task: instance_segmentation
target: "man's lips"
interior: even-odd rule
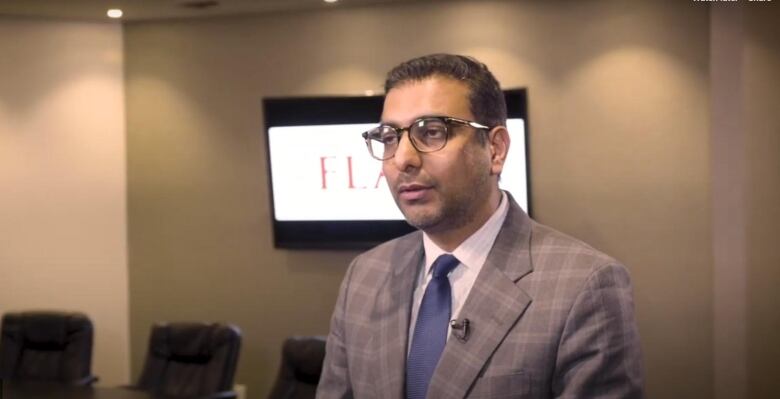
[[[423,199],[428,193],[431,189],[431,186],[429,186],[418,184],[402,184],[398,189],[399,198],[403,200],[409,201],[413,201]]]

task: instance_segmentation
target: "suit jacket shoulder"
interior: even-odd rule
[[[571,283],[575,282],[582,285],[592,276],[605,268],[615,268],[625,272],[625,267],[617,260],[580,240],[530,219],[529,220],[531,227],[529,250],[529,258],[533,272],[521,283],[529,292],[533,290],[533,282],[548,280],[560,281],[564,279]],[[570,294],[574,294],[577,290],[571,290]]]
[[[626,268],[613,258],[576,239],[530,219],[515,202],[511,201],[508,214],[484,265],[461,311],[460,318],[469,319],[471,328],[467,339],[449,339],[430,386],[429,397],[490,397],[494,395],[510,398],[588,397],[633,398],[641,396],[642,384],[641,356],[633,311],[631,285]]]

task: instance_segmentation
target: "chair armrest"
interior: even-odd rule
[[[203,398],[204,399],[236,399],[237,397],[237,392],[231,390],[229,391],[222,391],[211,394]]]
[[[90,375],[77,380],[72,381],[68,384],[78,386],[90,386],[96,382],[99,381],[99,377],[92,375]]]
[[[196,398],[195,399],[237,399],[237,392],[231,390],[229,391],[222,391]],[[123,385],[118,387],[122,389],[140,391],[147,391],[135,385]]]

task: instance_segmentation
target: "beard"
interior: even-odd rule
[[[437,181],[434,185],[435,195],[433,200],[425,206],[405,205],[399,199],[396,190],[393,194],[396,203],[408,223],[414,227],[428,233],[434,233],[457,229],[462,227],[473,221],[490,194],[490,160],[472,156],[467,159],[469,177],[461,184],[449,185],[445,183],[443,188]]]
[[[406,209],[402,207],[401,210],[407,222],[414,227],[429,233],[433,233],[450,230],[457,229],[467,224],[472,218],[474,205],[474,201],[478,200],[474,194],[476,191],[468,192],[457,194],[448,198],[443,198],[438,206],[432,209]]]

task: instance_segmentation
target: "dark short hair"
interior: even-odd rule
[[[406,61],[393,68],[387,75],[384,87],[386,94],[392,89],[407,82],[416,82],[435,76],[445,76],[463,82],[469,87],[469,98],[470,110],[477,122],[490,127],[505,126],[507,117],[507,109],[504,95],[497,80],[489,70],[486,65],[471,57],[449,54],[431,54]]]

